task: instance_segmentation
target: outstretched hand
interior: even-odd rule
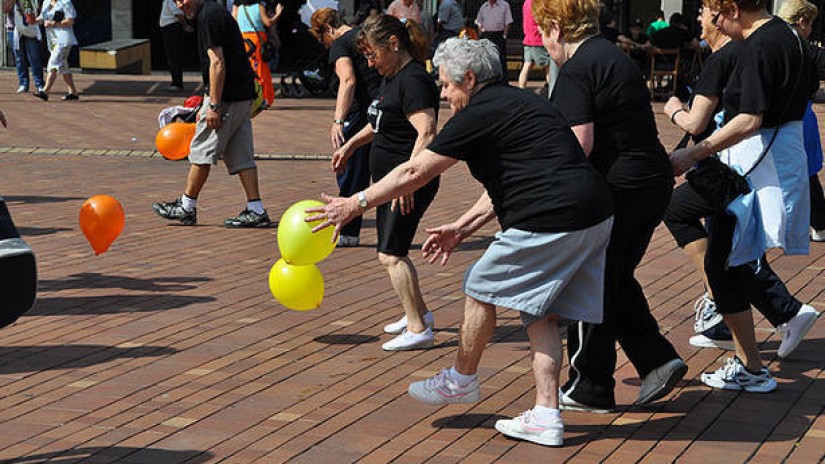
[[[422,256],[428,263],[433,264],[441,258],[441,266],[447,263],[452,252],[462,241],[462,237],[459,228],[451,224],[447,224],[438,227],[425,229],[429,236],[422,245]]]
[[[342,227],[356,217],[364,213],[358,206],[357,201],[351,198],[339,197],[333,197],[322,193],[321,200],[327,205],[306,209],[304,213],[316,213],[305,218],[306,222],[324,221],[312,229],[313,233],[334,225],[335,228],[332,240],[337,241]]]

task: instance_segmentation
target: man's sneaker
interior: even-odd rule
[[[614,412],[615,407],[603,407],[593,406],[577,402],[560,389],[559,390],[559,409],[564,410],[573,411],[590,412],[600,414],[606,414]]]
[[[819,230],[811,229],[810,240],[814,242],[825,242],[825,230]]]
[[[782,336],[782,341],[778,349],[777,354],[780,358],[784,358],[790,355],[804,338],[807,333],[813,326],[820,314],[814,308],[809,305],[803,305],[795,316],[789,321],[779,326],[778,329]]]
[[[688,368],[686,364],[679,358],[675,358],[656,368],[647,374],[642,381],[640,392],[635,404],[640,405],[647,405],[665,396],[670,393],[687,372]]]
[[[480,386],[477,379],[464,386],[460,386],[449,377],[449,369],[444,369],[431,378],[422,381],[411,383],[408,389],[408,393],[415,399],[426,404],[436,405],[460,403],[474,403],[480,401]]]
[[[183,208],[180,198],[173,201],[167,202],[152,203],[152,209],[160,216],[169,220],[178,220],[182,225],[189,226],[194,226],[197,222],[197,209],[193,209],[192,211],[188,211]]]
[[[706,293],[702,297],[697,300],[694,305],[695,314],[694,329],[695,333],[701,333],[722,322],[723,318],[721,314],[717,312],[714,300]]]
[[[705,331],[698,335],[693,336],[689,339],[689,343],[693,346],[701,348],[715,348],[725,350],[734,350],[734,344],[732,336],[729,328],[723,323],[715,326]]]
[[[29,89],[28,86],[26,86],[20,85],[16,91],[17,94],[20,94],[27,93]]]
[[[337,245],[339,247],[355,247],[359,246],[360,242],[359,236],[341,235],[339,238]]]
[[[48,101],[49,97],[49,96],[46,92],[42,90],[39,90],[32,95],[44,101]]]
[[[497,420],[495,424],[496,430],[509,437],[528,441],[546,446],[562,446],[564,429],[563,422],[559,419],[544,423],[537,420],[532,410],[528,410],[517,417],[513,419],[509,419]]]
[[[395,322],[385,325],[383,329],[385,333],[392,334],[399,334],[406,330],[407,326],[407,318],[405,314],[402,318]],[[432,312],[428,311],[424,316],[424,322],[430,329],[434,329],[434,316]]]
[[[382,349],[386,351],[401,351],[419,349],[432,347],[434,343],[434,336],[432,331],[428,326],[422,333],[415,333],[405,330],[395,338],[383,344]]]
[[[743,390],[747,392],[758,393],[766,393],[774,391],[777,387],[777,383],[772,377],[767,368],[763,367],[759,374],[753,374],[747,371],[741,362],[738,357],[728,358],[724,366],[713,372],[703,373],[700,380],[705,384],[713,388],[729,390]]]
[[[77,94],[69,93],[62,97],[62,100],[67,101],[79,100],[79,95]]]
[[[229,228],[254,228],[271,227],[271,221],[266,211],[261,214],[256,213],[248,208],[235,217],[226,219],[224,225]]]

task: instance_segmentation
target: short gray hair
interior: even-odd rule
[[[502,72],[498,49],[492,42],[486,39],[474,40],[463,38],[450,38],[438,46],[433,58],[433,64],[439,68],[443,66],[448,78],[453,82],[458,83],[463,82],[467,71],[472,70],[476,77],[477,83],[500,80]]]

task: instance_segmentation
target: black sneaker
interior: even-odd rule
[[[47,93],[41,90],[42,91],[40,91],[33,93],[33,97],[34,96],[44,101],[48,101],[49,97]]]
[[[67,94],[61,99],[65,101],[79,100],[79,96],[77,94],[70,93],[68,94]]]
[[[265,209],[262,215],[248,209],[244,209],[237,217],[229,218],[225,220],[225,227],[234,228],[254,228],[271,227],[271,221]]]
[[[197,210],[187,211],[183,208],[180,198],[176,199],[176,200],[168,202],[153,203],[152,208],[157,215],[169,220],[178,220],[182,225],[189,226],[195,225],[197,222]]]

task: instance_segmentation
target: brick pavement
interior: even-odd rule
[[[10,119],[11,129],[0,132],[0,187],[24,236],[38,254],[40,298],[35,309],[0,334],[0,462],[186,463],[365,462],[617,462],[820,462],[825,454],[825,394],[823,368],[825,325],[819,323],[789,361],[774,358],[779,339],[762,319],[756,327],[764,355],[781,386],[775,394],[760,396],[710,391],[699,384],[698,375],[726,356],[719,350],[695,350],[686,343],[692,332],[692,304],[702,287],[666,231],[658,230],[638,274],[660,324],[690,366],[688,376],[673,395],[649,408],[632,407],[640,381],[620,350],[617,376],[618,413],[606,415],[566,413],[566,447],[551,450],[504,438],[491,427],[496,419],[520,413],[532,405],[532,382],[526,337],[515,314],[505,311],[481,367],[483,398],[479,404],[437,408],[418,405],[406,396],[407,384],[449,365],[454,355],[461,312],[460,283],[464,268],[480,254],[495,228],[483,228],[445,268],[426,265],[416,255],[424,296],[437,318],[436,349],[388,354],[380,349],[382,325],[399,317],[398,304],[374,255],[375,232],[367,227],[362,248],[337,250],[319,265],[327,282],[323,307],[307,313],[289,311],[273,301],[266,284],[267,270],[278,257],[274,230],[225,230],[220,221],[243,208],[240,185],[216,168],[201,198],[199,227],[169,227],[151,213],[149,203],[179,194],[187,168],[186,162],[167,162],[152,152],[156,113],[183,98],[158,92],[155,81],[164,77],[75,75],[83,95],[79,103],[47,102],[13,94],[13,74],[0,71],[0,106]],[[262,157],[260,172],[264,199],[274,216],[295,201],[335,190],[325,157],[332,100],[282,100],[255,121],[257,151]],[[99,192],[115,196],[127,212],[126,230],[107,253],[95,258],[79,229],[76,218],[82,200]],[[810,256],[775,259],[774,266],[801,300],[825,309],[821,277],[825,264],[825,245],[813,244]],[[441,192],[423,222],[435,225],[451,219],[470,205],[481,190],[462,165],[445,174]],[[679,137],[656,106],[664,144],[671,147]]]

